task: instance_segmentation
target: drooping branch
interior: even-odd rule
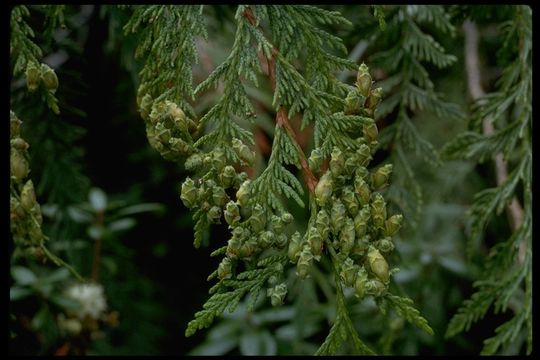
[[[317,179],[309,168],[307,158],[298,141],[297,136],[289,121],[286,108],[284,106],[280,106],[279,110],[276,115],[276,125],[284,128],[296,149],[300,159],[300,164],[305,180],[307,186],[310,193],[314,193],[315,188],[317,184]],[[278,50],[274,47],[272,49],[272,58],[267,59],[268,71],[268,75],[272,89],[275,93],[276,87],[276,58],[278,54]],[[257,27],[256,19],[250,7],[246,7],[242,15],[247,18],[251,25]]]
[[[476,25],[472,22],[468,20],[464,22],[463,27],[465,38],[465,58],[469,93],[474,100],[483,97],[485,94],[481,84],[480,73],[478,59],[478,31]],[[521,225],[523,221],[523,209],[517,198],[514,195],[506,208],[507,214],[512,231],[517,230]],[[508,176],[507,164],[503,157],[503,153],[498,153],[494,155],[494,160],[496,172],[496,181],[498,187],[505,182]],[[492,120],[487,116],[483,121],[483,133],[487,136],[494,134],[494,128]],[[523,263],[525,257],[526,243],[522,242],[519,249],[518,258],[520,263]]]

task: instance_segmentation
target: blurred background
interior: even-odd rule
[[[47,247],[77,269],[83,277],[92,278],[103,288],[80,289],[69,271],[51,265],[10,259],[9,354],[23,355],[108,354],[114,355],[253,354],[312,354],[323,341],[335,312],[334,305],[321,286],[333,281],[329,272],[320,271],[320,279],[310,279],[283,307],[273,308],[263,298],[252,315],[243,306],[217,320],[212,327],[185,339],[184,328],[205,301],[211,284],[205,278],[218,266],[218,259],[208,256],[227,233],[225,226],[214,227],[200,249],[193,248],[193,221],[178,197],[180,185],[187,174],[181,165],[166,161],[148,145],[144,124],[137,111],[135,97],[142,61],[133,58],[138,34],[123,35],[122,28],[131,15],[131,8],[102,5],[65,5],[64,13],[65,27],[57,26],[48,42],[43,31],[46,12],[41,5],[31,5],[27,21],[37,34],[34,40],[44,51],[44,62],[55,69],[60,84],[57,94],[62,115],[56,117],[36,94],[27,93],[24,77],[10,78],[11,107],[22,121],[22,136],[29,144],[31,176],[44,217],[43,229],[49,238]],[[454,160],[435,167],[412,155],[408,160],[416,181],[413,187],[403,184],[405,191],[421,190],[421,200],[411,195],[414,211],[403,210],[407,223],[396,241],[395,263],[401,270],[395,277],[395,285],[411,298],[436,333],[431,337],[398,318],[381,316],[372,302],[350,303],[350,310],[361,337],[379,353],[407,355],[478,354],[484,338],[509,317],[490,313],[466,334],[444,339],[447,324],[463,300],[469,297],[487,247],[511,233],[503,216],[486,228],[486,245],[481,245],[476,255],[468,258],[465,251],[464,215],[475,192],[495,184],[491,165]],[[426,34],[431,34],[457,61],[442,69],[427,63],[425,67],[437,92],[443,94],[444,101],[454,104],[462,116],[442,117],[430,111],[407,110],[418,133],[437,149],[466,128],[469,103],[463,58],[464,46],[459,7],[443,7],[455,24],[455,36],[449,36],[427,20],[418,24]],[[388,28],[382,32],[370,6],[357,5],[322,6],[342,13],[354,25],[329,29],[343,40],[353,61],[366,62],[377,81],[387,79],[392,71],[377,53],[387,50],[404,35],[400,26],[392,28],[391,20],[404,6],[383,6]],[[204,7],[209,40],[197,43],[201,61],[194,69],[194,84],[198,84],[227,56],[234,39],[236,6],[216,5]],[[482,15],[476,16],[481,38],[481,67],[486,91],[490,90],[501,71],[493,54],[501,45],[499,25],[507,15],[503,6],[482,6]],[[258,123],[251,126],[255,134],[272,135],[271,94],[267,84],[258,89],[247,86],[258,110]],[[97,322],[77,324],[78,305],[72,303],[78,291],[106,303]],[[219,98],[219,89],[205,93],[192,104],[201,115]],[[256,172],[264,168],[264,161],[269,155],[268,136],[257,136],[258,157]],[[378,123],[380,131],[398,121],[396,111],[391,111]],[[339,79],[352,85],[357,74],[342,72]],[[299,227],[306,219],[297,208],[292,209]],[[391,155],[387,147],[377,154],[379,162]],[[405,176],[398,167],[393,173],[392,182]]]

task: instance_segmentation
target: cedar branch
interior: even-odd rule
[[[297,136],[289,121],[286,108],[282,105],[279,109],[276,115],[276,123],[278,127],[283,127],[286,131],[297,151],[300,158],[300,165],[308,188],[310,193],[314,193],[315,188],[317,184],[317,179],[309,168],[306,156],[298,142]],[[268,71],[268,75],[270,80],[272,91],[275,92],[276,86],[276,78],[275,74],[276,70],[276,58],[278,55],[278,51],[274,46],[272,49],[272,58],[267,59]],[[256,27],[262,31],[258,25],[257,27],[256,19],[250,7],[246,7],[242,15],[249,21],[251,25]]]
[[[463,27],[465,38],[465,56],[468,86],[469,92],[474,100],[483,97],[485,93],[481,85],[478,57],[478,31],[476,25],[472,22],[468,20],[464,22]],[[506,208],[506,210],[510,225],[513,231],[517,230],[521,225],[523,221],[523,209],[517,198],[514,195]],[[507,164],[503,157],[503,153],[497,153],[494,157],[496,172],[496,181],[498,187],[505,182],[508,176]],[[494,133],[494,128],[492,120],[487,116],[483,121],[483,133],[488,136]],[[522,241],[519,247],[518,260],[521,265],[525,258],[526,244]]]

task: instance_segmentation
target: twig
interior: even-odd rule
[[[483,97],[485,94],[481,84],[478,60],[478,31],[476,25],[472,22],[468,20],[464,22],[463,27],[465,38],[465,57],[469,92],[474,100]],[[523,209],[517,198],[514,196],[506,207],[506,211],[512,231],[517,230],[521,225],[523,221]],[[505,182],[508,176],[507,164],[503,157],[503,153],[497,153],[494,157],[496,172],[496,181],[498,187]],[[488,136],[494,133],[494,126],[491,118],[487,117],[483,120],[483,133]],[[519,245],[518,258],[519,263],[523,264],[525,258],[526,244],[523,240]]]
[[[286,108],[281,105],[276,115],[276,122],[277,126],[285,128],[286,131],[297,151],[300,158],[300,165],[308,188],[311,193],[313,193],[317,184],[317,179],[313,174],[309,168],[306,156],[298,142],[297,136],[289,121]],[[278,50],[274,47],[272,49],[272,59],[267,59],[268,69],[268,75],[270,80],[272,91],[275,91],[276,87],[276,79],[275,75],[276,69],[276,62],[275,60],[278,54]],[[251,25],[259,28],[256,23],[256,19],[250,7],[246,7],[246,9],[243,13],[243,16],[247,18]]]
[[[291,140],[293,144],[297,150],[300,158],[300,163],[307,186],[310,192],[314,193],[317,182],[317,180],[309,168],[307,160],[305,155],[303,151],[298,143],[296,135],[289,122],[287,116],[287,112],[284,106],[281,106],[278,112],[276,117],[276,121],[278,125],[284,127]]]

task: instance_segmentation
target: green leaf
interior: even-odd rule
[[[43,204],[42,206],[41,204],[41,209],[42,215],[47,217],[49,218],[53,218],[58,215],[59,210],[59,206],[56,204]]]
[[[239,346],[241,354],[250,356],[255,355],[262,355],[261,352],[262,348],[261,343],[261,337],[260,333],[256,332],[249,331],[242,334],[240,338]]]
[[[276,329],[275,334],[276,338],[285,341],[291,341],[291,339],[302,338],[308,338],[313,335],[317,333],[320,329],[317,324],[311,323],[303,324],[301,331],[296,324],[292,323],[288,323]]]
[[[43,305],[33,318],[31,321],[31,326],[33,330],[38,331],[36,330],[41,330],[51,318],[51,315],[49,310],[47,306]]]
[[[59,282],[65,280],[69,278],[70,274],[68,269],[61,267],[63,268],[60,268],[56,269],[42,279],[43,282],[53,283],[55,282]]]
[[[462,275],[466,275],[468,270],[467,266],[461,258],[449,256],[445,256],[438,259],[438,263],[443,267],[454,273]]]
[[[14,266],[12,267],[11,268],[11,274],[16,283],[23,286],[27,285],[31,285],[37,282],[37,278],[35,274],[29,269],[25,267],[19,266]]]
[[[201,344],[188,353],[188,355],[199,356],[212,356],[225,355],[232,350],[238,345],[238,339],[234,337],[224,337],[205,341]]]
[[[235,337],[235,333],[239,331],[241,324],[240,322],[232,321],[224,321],[219,324],[213,327],[210,331],[208,335],[208,340],[216,340],[224,338],[228,338]]]
[[[117,211],[115,215],[118,216],[124,216],[131,215],[148,212],[155,212],[161,214],[163,214],[165,210],[165,205],[158,203],[142,203],[137,205],[128,206],[122,209]]]
[[[280,306],[282,307],[272,308],[260,311],[253,315],[256,322],[261,324],[291,320],[295,315],[295,308],[288,306]]]
[[[33,292],[30,288],[25,288],[17,286],[14,286],[10,288],[10,301],[16,301],[24,298],[34,293]]]
[[[55,294],[49,298],[53,303],[63,308],[68,310],[72,310],[80,308],[82,306],[80,302],[71,298],[67,297],[57,294]]]
[[[266,331],[262,331],[261,336],[260,336],[262,344],[261,343],[262,347],[261,355],[266,356],[273,356],[277,355],[277,345],[275,340],[273,336],[269,332],[265,330]]]
[[[92,208],[95,212],[101,212],[105,210],[107,206],[107,197],[104,191],[98,188],[92,188],[89,193],[89,201]]]
[[[54,290],[54,286],[50,283],[49,282],[37,281],[34,286],[40,292],[42,296],[47,297],[49,297],[53,291]]]
[[[74,221],[78,223],[89,223],[93,221],[93,216],[87,212],[80,208],[75,206],[69,206],[67,209],[68,216]]]
[[[94,240],[97,240],[102,238],[104,233],[104,229],[103,226],[95,224],[93,224],[87,229],[87,233],[90,238]]]
[[[270,333],[266,330],[259,331],[249,329],[251,330],[244,331],[240,337],[239,342],[239,348],[242,355],[254,355],[265,356],[276,355],[277,349],[277,345],[275,340]]]
[[[107,225],[107,229],[112,232],[127,230],[135,226],[136,224],[136,220],[132,218],[125,218],[118,220],[114,221]]]

